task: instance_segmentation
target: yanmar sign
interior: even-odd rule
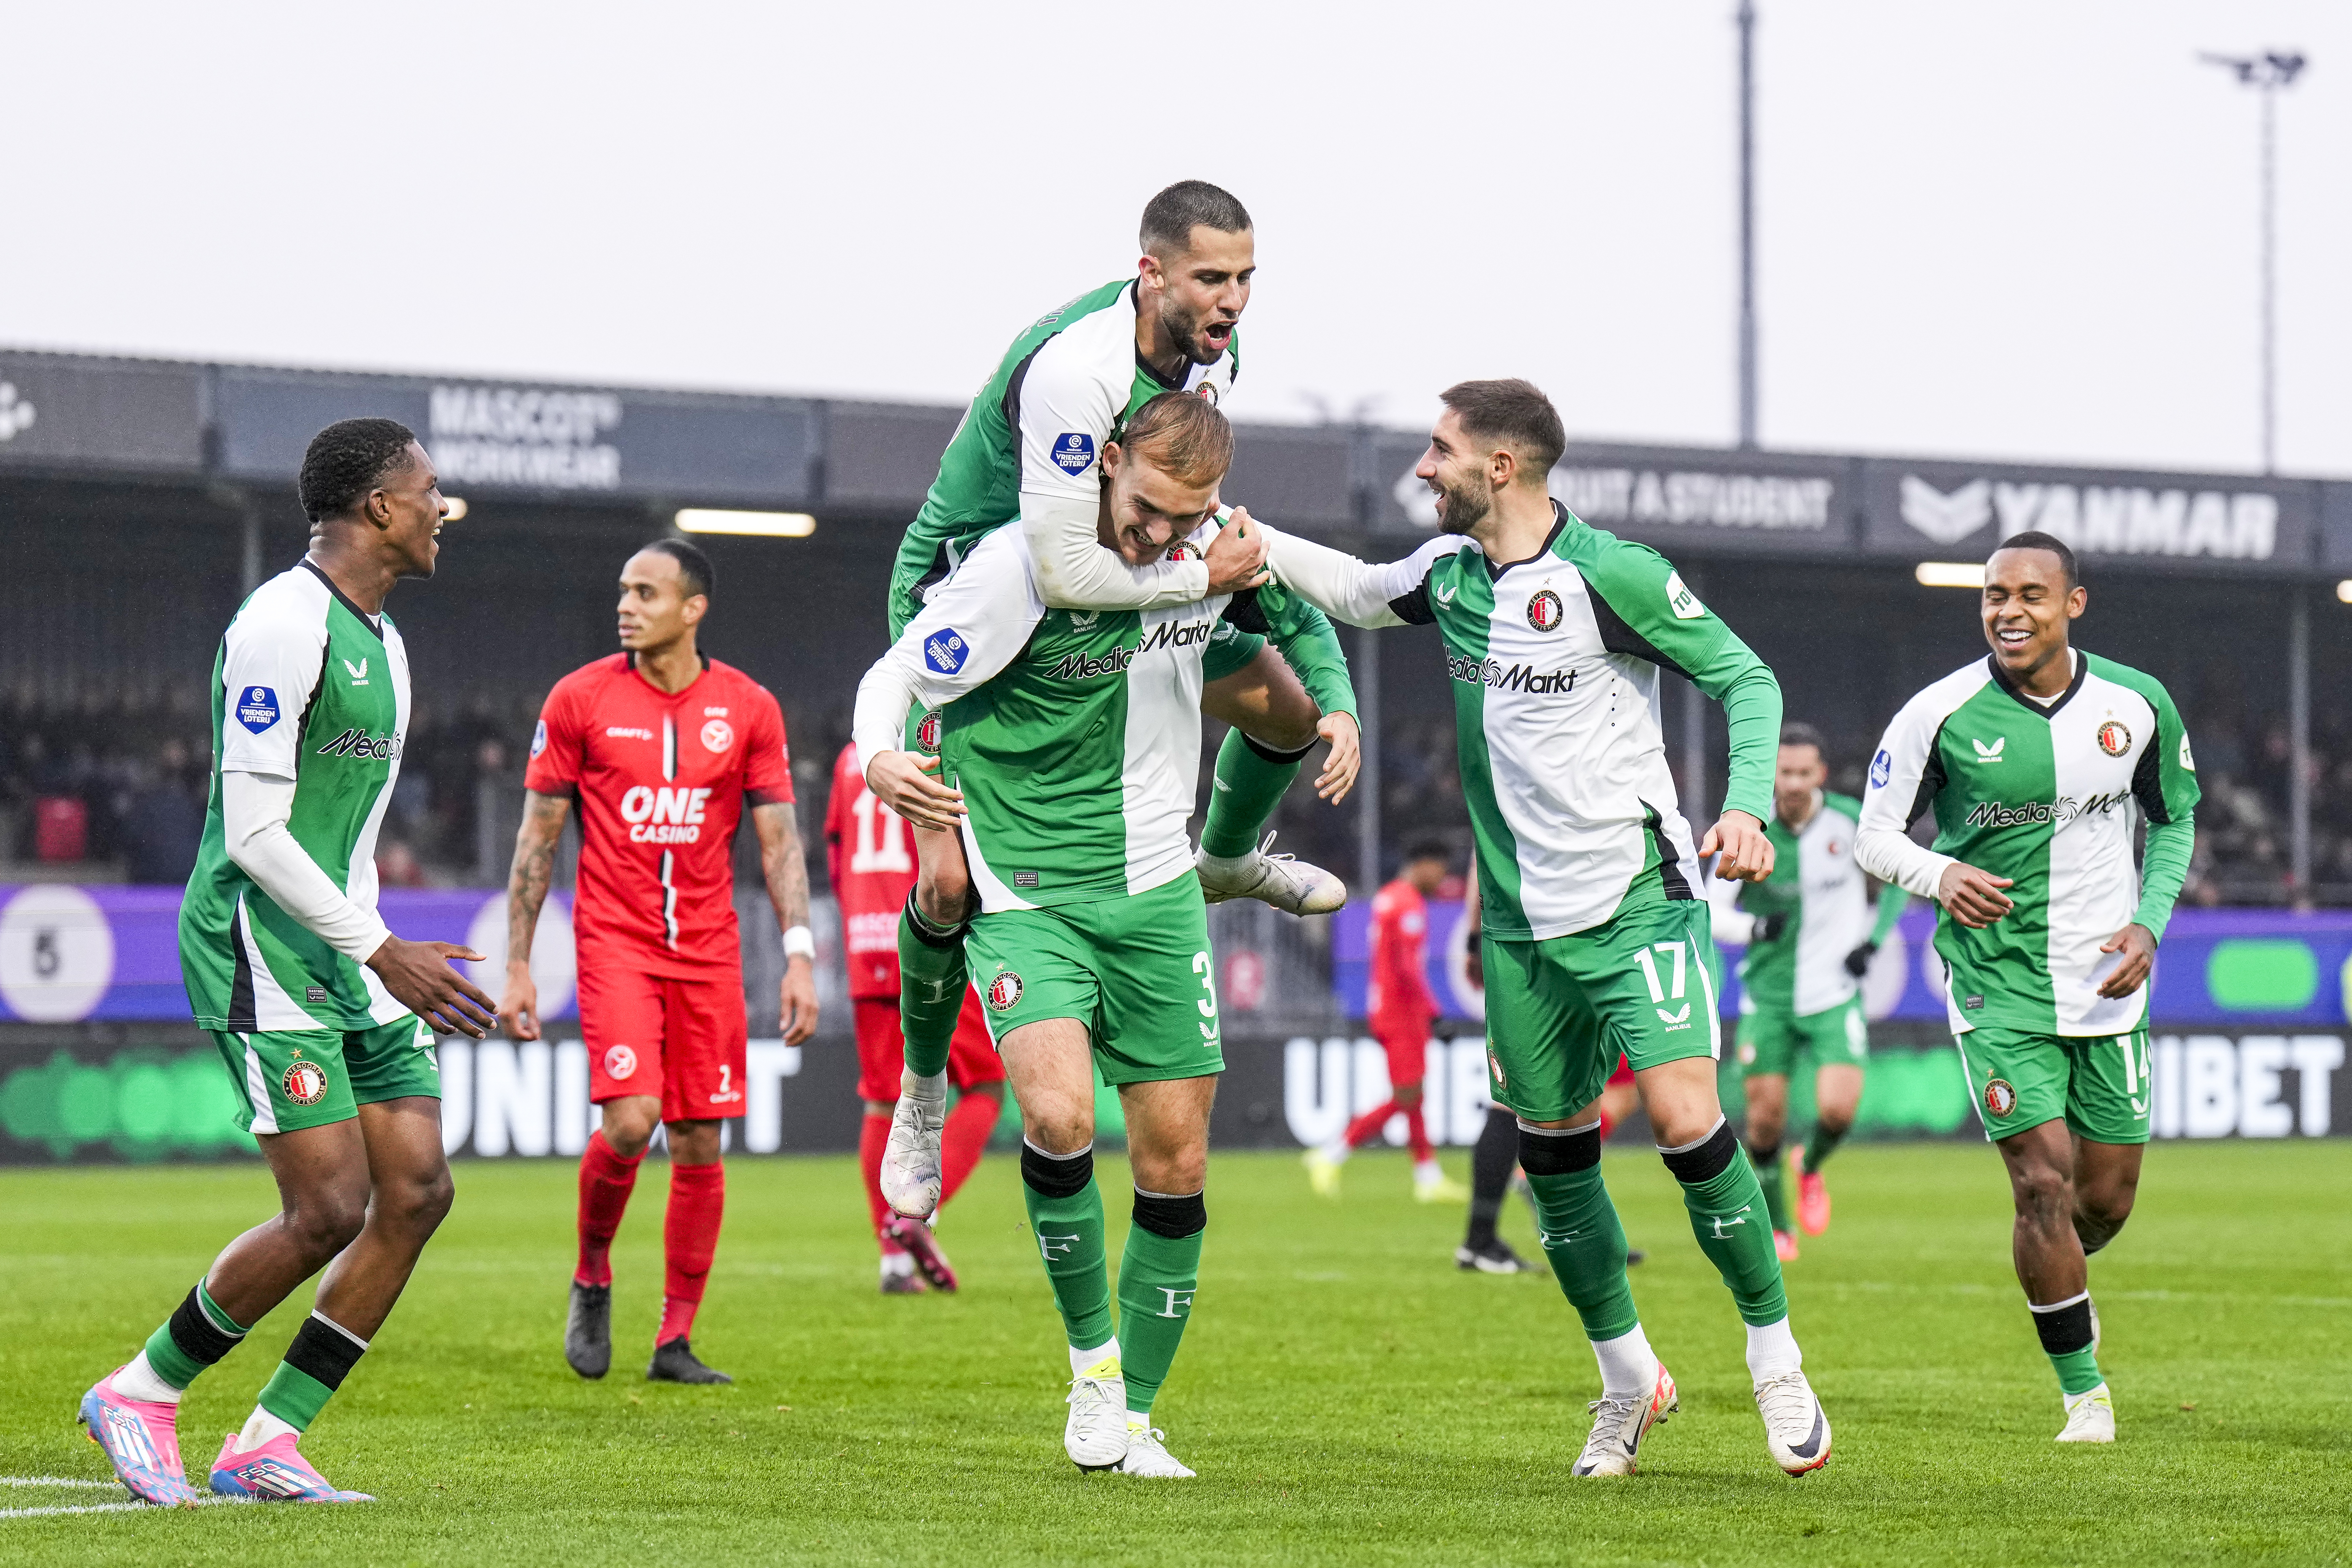
[[[2234,563],[2252,567],[2298,568],[2310,564],[2317,526],[2318,487],[2309,483],[2235,477],[1874,461],[1865,465],[1866,545],[1873,552],[1978,559],[2011,534],[2033,529],[2063,538],[2084,558],[2149,558],[2191,564]]]

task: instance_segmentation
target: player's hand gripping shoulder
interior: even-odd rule
[[[1770,876],[1776,855],[1760,820],[1744,810],[1726,810],[1698,845],[1699,856],[1717,855],[1714,874],[1721,878],[1759,883]]]
[[[2011,910],[2013,902],[2001,891],[2012,885],[2012,881],[1956,861],[1946,866],[1939,879],[1937,896],[1938,901],[1961,925],[1973,929],[1987,928]]]
[[[374,970],[389,993],[440,1034],[460,1033],[482,1040],[497,1023],[496,1007],[491,998],[451,967],[453,958],[481,962],[486,956],[463,946],[439,941],[410,942],[390,936],[365,962]]]
[[[2102,953],[2123,953],[2124,958],[2096,990],[2099,997],[2114,999],[2129,996],[2146,981],[2151,972],[2157,944],[2152,932],[2134,922],[2115,934],[2100,949]]]
[[[1253,525],[1245,507],[1236,507],[1230,513],[1230,526],[1218,529],[1207,550],[1208,596],[1234,593],[1271,581],[1266,567],[1269,542],[1264,530]]]
[[[901,750],[889,750],[877,753],[866,770],[866,783],[874,795],[898,815],[919,826],[947,831],[958,831],[961,819],[968,813],[961,792],[930,775],[940,767],[940,758],[920,756]]]

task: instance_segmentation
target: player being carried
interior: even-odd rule
[[[981,542],[859,686],[855,736],[875,794],[909,821],[961,835],[982,903],[971,932],[974,975],[1024,1117],[1024,1197],[1065,1325],[1072,1375],[1065,1448],[1080,1467],[1171,1479],[1193,1474],[1170,1456],[1150,1417],[1192,1309],[1204,1227],[1207,1124],[1223,1050],[1203,900],[1186,832],[1197,783],[1203,685],[1252,677],[1265,622],[1254,592],[1125,612],[1048,610],[1026,533],[1008,528]],[[1098,538],[1129,564],[1196,554],[1219,529],[1213,509],[1233,446],[1225,418],[1205,401],[1171,392],[1149,401],[1104,453]],[[1093,1173],[1095,1072],[1121,1094],[1136,1192],[1119,1280],[1116,1333],[1107,1281],[1103,1204]],[[936,759],[901,750],[902,721],[912,703],[944,706]],[[1352,782],[1352,758],[1331,787]]]
[[[1632,1474],[1644,1434],[1675,1406],[1675,1385],[1648,1345],[1632,1301],[1623,1232],[1601,1178],[1600,1099],[1621,1050],[1629,1060],[1664,1162],[1679,1182],[1699,1245],[1720,1272],[1748,1327],[1747,1357],[1772,1458],[1792,1475],[1828,1462],[1831,1428],[1803,1374],[1758,1181],[1717,1104],[1719,1027],[1709,968],[1713,955],[1696,857],[1714,852],[1718,874],[1753,882],[1771,873],[1774,853],[1763,829],[1781,700],[1770,671],[1695,597],[1657,553],[1585,525],[1548,497],[1547,477],[1566,443],[1559,414],[1537,387],[1517,380],[1464,382],[1451,389],[1417,474],[1436,491],[1442,535],[1406,559],[1378,567],[1267,528],[1276,580],[1341,620],[1361,626],[1436,623],[1455,695],[1459,760],[1483,896],[1483,961],[1494,1097],[1519,1115],[1521,1164],[1535,1197],[1544,1249],[1601,1362],[1603,1393],[1576,1475]],[[1726,810],[1696,849],[1678,809],[1657,716],[1662,669],[1682,673],[1726,707],[1731,747]]]
[[[1810,726],[1791,723],[1780,732],[1774,787],[1774,816],[1766,827],[1775,852],[1772,874],[1762,882],[1716,881],[1708,890],[1716,937],[1743,946],[1738,1051],[1744,1076],[1747,1142],[1766,1196],[1779,1255],[1784,1262],[1798,1257],[1797,1230],[1818,1237],[1828,1228],[1832,1206],[1820,1169],[1853,1124],[1863,1090],[1868,1048],[1860,980],[1908,902],[1900,886],[1883,884],[1874,911],[1854,857],[1859,800],[1824,790],[1828,772],[1821,735]],[[1781,1163],[1790,1073],[1800,1052],[1814,1066],[1817,1113],[1814,1133],[1801,1154],[1797,1213],[1790,1215]]]
[[[353,1502],[368,1497],[331,1487],[299,1451],[299,1440],[376,1336],[453,1197],[442,1142],[435,1030],[482,1037],[494,1021],[489,998],[457,975],[447,959],[482,956],[446,943],[402,941],[377,915],[375,832],[396,780],[412,709],[404,643],[382,605],[399,579],[433,576],[445,507],[432,464],[406,428],[388,419],[353,419],[328,426],[308,446],[298,487],[313,532],[307,556],[248,596],[225,634],[214,671],[211,717],[218,748],[201,849],[180,913],[180,958],[192,1012],[220,1051],[239,1103],[237,1125],[254,1133],[281,1195],[283,1212],[233,1240],[135,1357],[85,1395],[79,1416],[134,1497],[157,1504],[193,1504],[177,1445],[176,1417],[183,1392],[304,1281],[323,1268],[314,1303],[240,1433],[230,1433],[209,1473],[212,1492],[265,1501]]]
[[[730,1382],[693,1355],[689,1337],[714,1257],[725,1204],[720,1122],[744,1113],[748,1023],[730,869],[734,837],[748,805],[786,959],[779,994],[781,1031],[788,1044],[808,1040],[818,1021],[806,868],[797,827],[784,724],[774,696],[747,675],[698,652],[698,636],[715,583],[709,559],[691,543],[662,538],[632,555],[619,574],[618,633],[624,652],[594,661],[560,680],[549,694],[530,752],[524,815],[510,871],[504,1022],[514,1039],[539,1039],[541,1022],[529,960],[563,822],[578,802],[583,841],[574,907],[580,1022],[589,1058],[591,1098],[603,1111],[580,1163],[577,1258],[565,1333],[565,1359],[582,1377],[602,1378],[611,1364],[611,1249],[656,1125],[666,1128],[671,1167],[664,1234],[666,1285],[647,1379],[689,1383]]]
[[[905,1067],[899,1001],[898,926],[917,874],[909,826],[867,789],[853,743],[836,759],[824,827],[830,884],[842,915],[848,990],[854,1011],[864,1114],[859,1146],[862,1182],[880,1250],[880,1290],[887,1294],[957,1289],[957,1275],[931,1233],[930,1221],[893,1214],[880,1195],[880,1166]],[[967,986],[945,1071],[961,1099],[945,1122],[941,1139],[940,1205],[945,1207],[978,1165],[1002,1110],[1004,1071],[989,1035],[976,990]]]
[[[2116,1434],[2112,1396],[2096,1363],[2098,1320],[2088,1292],[2086,1257],[2114,1239],[2133,1208],[2152,1107],[2146,981],[2191,858],[2199,789],[2185,727],[2165,687],[2146,674],[2071,648],[2070,626],[2088,604],[2072,549],[2048,533],[2026,532],[2008,538],[1988,559],[1979,617],[1991,653],[1917,693],[1895,716],[1872,762],[1856,849],[1861,868],[1942,905],[1935,945],[1948,969],[1948,1014],[1988,1136],[1999,1146],[2013,1187],[2013,1265],[2064,1397],[2063,1442],[2109,1443]],[[1932,810],[1937,829],[1932,851],[1912,842],[1906,829]],[[2147,821],[2144,869],[2134,868],[2133,837]]]
[[[1136,275],[1086,292],[1031,324],[1009,347],[943,454],[939,476],[898,549],[888,596],[889,634],[898,638],[935,589],[988,535],[1018,517],[1047,607],[1108,612],[1178,609],[1255,582],[1261,546],[1230,529],[1211,554],[1131,564],[1097,544],[1102,452],[1148,399],[1175,390],[1219,402],[1238,374],[1237,321],[1249,298],[1255,270],[1253,221],[1238,201],[1213,184],[1186,180],[1158,193],[1143,210]],[[1337,643],[1323,626],[1320,648],[1263,653],[1250,706],[1227,690],[1204,693],[1208,714],[1234,727],[1221,746],[1196,866],[1207,901],[1252,896],[1297,914],[1331,912],[1345,904],[1346,888],[1335,875],[1270,851],[1262,830],[1319,734],[1333,748],[1317,789],[1330,800],[1337,771],[1353,772],[1359,737]],[[920,1218],[936,1204],[947,1061],[968,976],[963,933],[971,906],[971,880],[955,837],[917,824],[920,875],[899,933],[906,1071],[882,1169],[885,1192],[897,1212]]]

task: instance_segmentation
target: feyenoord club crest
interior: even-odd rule
[[[918,726],[917,743],[920,749],[929,754],[937,755],[940,746],[941,720],[940,711],[934,710],[926,714]]]
[[[1495,1084],[1498,1087],[1507,1087],[1507,1079],[1498,1059],[1490,1047],[1488,1054],[1490,1069]]]
[[[633,1049],[623,1043],[609,1048],[604,1056],[604,1062],[607,1076],[615,1080],[625,1080],[633,1075],[637,1066],[637,1057]]]
[[[2013,1111],[2017,1103],[2017,1093],[2013,1087],[2004,1080],[1995,1077],[1988,1082],[1984,1094],[1984,1103],[1988,1113],[1996,1118],[2004,1118]]]
[[[2100,726],[2096,733],[2097,743],[2105,753],[2112,757],[2121,757],[2130,750],[2132,740],[2131,731],[2119,721],[2110,719]]]
[[[1217,386],[1213,382],[1204,382],[1194,390],[1195,395],[1208,402],[1213,406],[1219,402],[1220,394]]]
[[[704,748],[715,754],[724,753],[730,747],[734,737],[731,727],[726,720],[713,717],[702,727],[700,737]]]
[[[1201,559],[1202,552],[1188,540],[1179,540],[1170,547],[1164,559],[1170,561],[1181,561]]]
[[[1531,596],[1527,608],[1527,618],[1531,627],[1537,631],[1548,632],[1559,627],[1564,617],[1564,609],[1560,596],[1547,588]]]
[[[1005,970],[998,973],[990,982],[985,994],[985,998],[992,1009],[999,1012],[1007,1011],[1019,1002],[1024,991],[1024,982],[1016,972]]]
[[[328,1076],[324,1069],[315,1062],[299,1059],[287,1069],[282,1080],[282,1086],[288,1098],[298,1105],[316,1105],[323,1097],[328,1088]]]

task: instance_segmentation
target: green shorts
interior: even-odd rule
[[[1197,876],[1189,870],[1176,880],[1140,894],[1097,902],[983,914],[971,922],[966,949],[971,983],[978,988],[992,1037],[1000,1042],[1011,1030],[1047,1019],[1073,1019],[1087,1029],[1096,1062],[1107,1084],[1196,1078],[1223,1072],[1222,1041],[1204,904]]]
[[[310,1030],[244,1033],[209,1031],[233,1082],[240,1107],[236,1119],[239,1129],[264,1135],[323,1125],[354,1118],[358,1105],[409,1096],[441,1097],[433,1032],[415,1015],[363,1030]]]
[[[2091,1141],[2120,1145],[2143,1144],[2149,1140],[2153,1100],[2148,1029],[2117,1036],[2068,1037],[1981,1027],[1956,1037],[1988,1140],[1999,1140],[2063,1116],[2071,1132]]]
[[[1483,940],[1492,1098],[1530,1122],[1559,1121],[1598,1099],[1622,1052],[1636,1071],[1680,1059],[1719,1056],[1721,1040],[1711,967],[1713,951],[1705,901],[1667,899],[1651,884],[1645,893],[1632,893],[1609,923],[1574,935],[1538,941]]]
[[[1773,1009],[1762,1009],[1742,1015],[1738,1027],[1738,1056],[1745,1075],[1785,1075],[1791,1071],[1800,1051],[1809,1056],[1815,1067],[1836,1065],[1865,1066],[1868,1058],[1867,1030],[1859,993],[1844,1003],[1805,1016]]]

